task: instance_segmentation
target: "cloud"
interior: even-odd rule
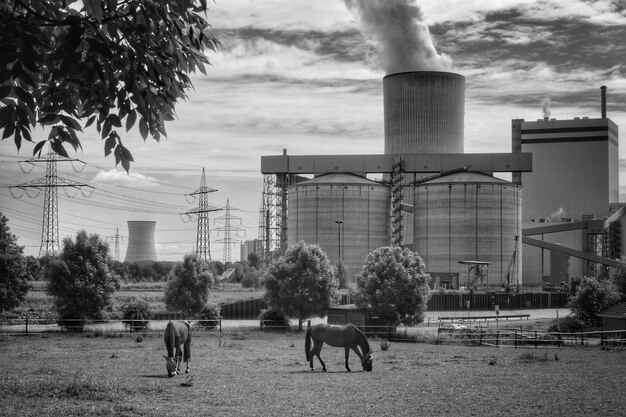
[[[116,169],[112,169],[108,171],[99,171],[93,179],[93,182],[136,187],[158,187],[158,180],[154,178],[143,175],[143,174],[131,171],[128,175],[126,172],[119,171]]]

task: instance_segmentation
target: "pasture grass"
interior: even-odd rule
[[[329,372],[322,373],[315,359],[316,372],[310,372],[304,357],[304,334],[250,331],[228,333],[198,332],[192,344],[191,374],[167,378],[163,359],[164,345],[161,334],[139,338],[128,334],[113,338],[63,334],[59,335],[0,336],[0,346],[5,358],[0,385],[0,416],[39,416],[43,415],[82,416],[180,416],[201,415],[224,416],[311,416],[348,415],[371,416],[457,415],[524,416],[530,415],[621,416],[626,406],[626,394],[623,388],[623,376],[626,372],[626,349],[603,350],[598,348],[521,349],[418,343],[392,343],[383,351],[379,340],[370,340],[374,358],[374,372],[362,372],[359,360],[353,353],[350,357],[351,374],[344,370],[344,350],[325,346],[321,353]]]

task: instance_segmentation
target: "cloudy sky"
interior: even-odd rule
[[[210,203],[223,208],[230,203],[232,260],[239,260],[239,241],[257,238],[262,193],[261,156],[280,154],[286,148],[289,154],[383,154],[382,76],[391,71],[438,69],[460,73],[466,77],[465,152],[510,152],[511,118],[541,119],[544,106],[554,118],[600,117],[600,85],[608,86],[608,115],[623,131],[626,122],[626,0],[441,0],[435,1],[365,0],[215,0],[207,17],[222,44],[222,50],[208,56],[212,64],[206,76],[194,76],[195,90],[177,107],[178,119],[167,125],[168,140],[143,142],[138,132],[131,131],[125,141],[135,159],[130,176],[114,165],[114,160],[103,156],[103,146],[92,131],[82,136],[83,150],[74,156],[85,163],[81,173],[74,172],[82,164],[58,163],[58,177],[95,187],[90,197],[59,191],[59,232],[61,239],[82,229],[108,239],[114,252],[114,237],[119,229],[119,253],[122,261],[126,252],[128,220],[156,220],[155,238],[158,260],[177,260],[194,249],[196,234],[195,218],[182,215],[198,204],[185,197],[199,186],[203,167],[206,172],[207,185],[218,190],[210,195]],[[25,145],[18,154],[11,139],[0,142],[0,208],[27,254],[37,255],[40,249],[43,194],[29,196],[8,187],[28,183],[45,177],[45,164],[18,164],[32,157],[32,146]],[[211,215],[211,253],[214,260],[224,260],[225,210]],[[621,153],[622,201],[626,201],[626,147],[622,147]]]

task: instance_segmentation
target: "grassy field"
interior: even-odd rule
[[[192,385],[186,385],[186,374],[167,379],[163,360],[164,345],[160,334],[149,335],[140,340],[134,335],[111,338],[62,335],[0,336],[0,348],[4,354],[3,375],[0,379],[0,416],[36,416],[49,415],[76,416],[331,416],[422,416],[443,415],[466,416],[621,416],[626,406],[624,379],[626,372],[626,350],[603,350],[599,348],[527,349],[503,349],[450,345],[393,343],[388,351],[381,350],[379,341],[371,340],[375,360],[373,373],[361,372],[358,358],[351,356],[352,373],[344,372],[343,349],[326,347],[321,351],[329,372],[310,372],[304,358],[304,335],[296,333],[283,334],[242,331],[220,336],[216,333],[197,334],[193,341],[191,369]]]

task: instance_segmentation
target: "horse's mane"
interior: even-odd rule
[[[361,347],[366,346],[364,347],[368,350],[367,351],[363,353],[371,352],[370,347],[368,342],[367,339],[362,331],[357,327],[353,325],[352,325],[356,333],[359,337],[361,341]]]

